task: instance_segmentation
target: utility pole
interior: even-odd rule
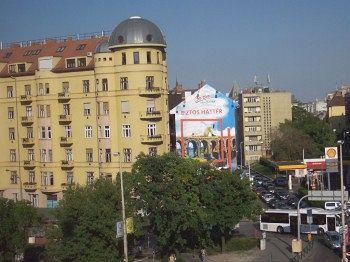
[[[346,238],[345,225],[345,214],[344,209],[345,205],[344,200],[344,191],[343,170],[342,151],[342,147],[344,143],[344,140],[339,140],[338,143],[340,151],[340,170],[341,188],[341,206],[342,224],[343,231],[342,236],[342,261],[346,262],[348,261],[346,257],[346,247],[345,242]]]

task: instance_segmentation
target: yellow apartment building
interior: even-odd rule
[[[292,95],[290,92],[278,91],[271,91],[267,88],[259,87],[244,90],[238,97],[240,106],[238,112],[239,112],[238,131],[240,139],[237,145],[239,152],[242,152],[243,163],[246,165],[258,161],[260,157],[265,156],[270,151],[271,133],[274,130],[282,123],[286,120],[292,120],[292,105],[291,101]]]
[[[55,207],[66,189],[71,186],[88,184],[99,177],[115,179],[119,171],[129,171],[139,154],[161,154],[169,151],[167,68],[165,51],[166,43],[162,32],[154,23],[139,17],[132,17],[118,24],[108,38],[103,35],[92,35],[61,39],[47,39],[35,42],[15,43],[0,49],[0,120],[1,143],[0,152],[0,196],[12,199],[26,199],[37,207]]]

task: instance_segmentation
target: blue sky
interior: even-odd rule
[[[10,0],[2,0],[0,4],[2,12],[0,19],[0,41],[7,42],[36,39],[46,37],[113,29],[119,22],[133,15],[139,15],[156,23],[163,30],[167,40],[168,66],[170,85],[174,86],[176,77],[185,87],[195,87],[201,79],[223,92],[228,91],[236,82],[241,88],[251,84],[255,73],[263,83],[269,73],[271,77],[271,87],[293,91],[297,98],[305,101],[315,98],[323,99],[326,93],[342,83],[350,83],[350,14],[350,1],[296,0],[235,1],[183,0],[172,1],[160,0],[123,0],[103,1],[63,0],[59,1],[39,0],[26,1]]]

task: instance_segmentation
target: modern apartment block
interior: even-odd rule
[[[0,50],[0,118],[3,122],[0,126],[1,137],[0,160],[0,196],[13,199],[27,199],[36,207],[54,207],[69,186],[90,184],[95,178],[115,179],[119,171],[129,171],[139,154],[161,154],[169,151],[167,69],[165,48],[166,44],[163,34],[155,24],[139,17],[132,17],[118,24],[109,37],[98,35],[80,36],[76,39],[48,39],[41,41],[12,44]]]
[[[271,132],[278,127],[279,124],[292,119],[292,102],[291,104],[292,95],[290,92],[274,91],[270,91],[269,88],[257,87],[243,90],[238,96],[239,104],[238,115],[238,130],[239,142],[236,149],[240,152],[239,156],[242,155],[243,161],[240,163],[249,164],[258,161],[260,157],[270,153]]]

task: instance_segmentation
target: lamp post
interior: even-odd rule
[[[297,209],[297,240],[300,241],[300,228],[301,224],[300,213],[300,204],[303,199],[308,197],[311,195],[306,195],[301,198],[300,199],[298,202]]]
[[[344,180],[343,173],[342,149],[343,143],[344,145],[344,140],[337,141],[340,151],[340,170],[341,188],[341,206],[342,224],[343,231],[342,236],[342,261],[348,261],[346,257],[346,252],[345,239],[346,235],[345,228],[345,220],[344,205],[345,207],[344,198],[344,183],[343,178]]]
[[[125,261],[128,261],[128,255],[127,236],[127,230],[126,223],[125,206],[124,193],[123,178],[123,174],[121,170],[121,156],[120,152],[118,152],[113,154],[114,156],[118,156],[119,158],[119,173],[120,179],[121,193],[122,211],[123,229],[123,241],[124,253],[124,257]]]

